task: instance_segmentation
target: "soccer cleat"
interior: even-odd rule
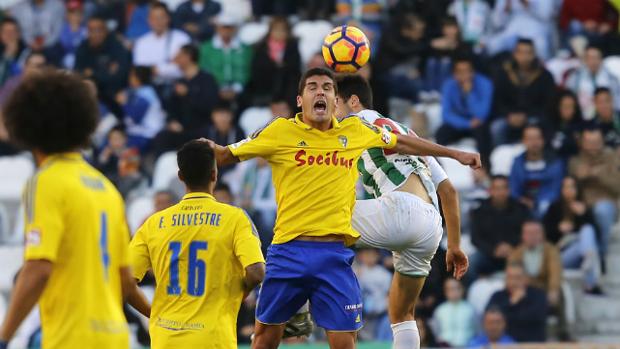
[[[304,336],[308,336],[312,333],[314,329],[314,325],[311,316],[309,312],[304,312],[302,313],[297,313],[286,323],[284,331],[283,338],[300,337]]]

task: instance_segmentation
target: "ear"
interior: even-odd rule
[[[354,109],[360,105],[360,101],[358,96],[356,95],[352,95],[348,102],[350,108],[353,109]]]
[[[179,179],[183,182],[184,182],[184,179],[182,174],[180,170],[178,170],[177,175]]]
[[[296,98],[297,106],[297,107],[301,108],[302,106],[302,97],[298,95]]]

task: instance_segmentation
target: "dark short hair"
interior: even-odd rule
[[[212,110],[212,113],[219,112],[227,112],[232,114],[234,112],[232,103],[228,101],[219,99],[221,100],[217,101]]]
[[[594,92],[594,95],[595,97],[599,95],[599,94],[603,94],[603,93],[611,95],[612,94],[610,89],[607,87],[597,87]]]
[[[505,315],[501,308],[495,305],[490,305],[484,312],[483,318],[487,314],[501,314],[505,321]]]
[[[491,182],[498,180],[502,180],[508,182],[509,182],[509,178],[505,175],[492,175],[491,178]]]
[[[4,17],[0,23],[0,27],[1,27],[7,24],[11,24],[15,26],[21,31],[21,29],[18,22],[15,18],[11,17]]]
[[[355,94],[364,108],[371,109],[373,108],[373,101],[372,90],[367,80],[360,75],[352,74],[343,74],[336,77],[338,96],[346,102]]]
[[[544,139],[544,130],[542,126],[540,124],[536,123],[530,123],[526,124],[522,131],[522,136],[524,136],[526,131],[529,129],[538,129],[543,137]]]
[[[334,83],[334,88],[337,95],[338,93],[338,89],[335,77],[332,71],[326,68],[320,67],[316,67],[308,70],[302,75],[298,88],[298,95],[302,95],[304,89],[306,85],[306,80],[313,76],[326,76],[330,78]]]
[[[603,51],[601,47],[597,45],[593,44],[588,44],[584,52],[590,50],[597,50],[602,56]]]
[[[518,45],[524,44],[522,45],[527,45],[531,47],[534,47],[534,43],[532,39],[523,37],[519,37],[515,45],[515,49]]]
[[[126,136],[127,136],[127,134],[126,127],[122,124],[118,124],[120,125],[116,125],[113,127],[108,131],[108,135],[109,135],[113,132],[119,132]]]
[[[230,195],[232,196],[233,195],[229,185],[223,182],[218,182],[215,187],[214,190],[215,191],[222,191],[226,192]]]
[[[469,57],[465,55],[458,55],[460,56],[456,56],[453,58],[452,67],[453,71],[455,69],[457,64],[461,63],[465,63],[469,64],[472,69],[473,69],[474,66],[472,58]]]
[[[98,120],[98,104],[96,98],[81,77],[69,72],[49,69],[45,69],[25,78],[9,98],[3,109],[4,121],[10,137],[14,142],[29,149],[36,149],[46,154],[50,154],[73,151],[86,146],[90,143],[90,137],[96,127]]]
[[[447,16],[443,18],[441,22],[442,26],[459,26],[458,23],[457,19],[453,16]]]
[[[153,75],[152,68],[148,66],[135,66],[131,69],[133,70],[133,74],[135,75],[142,85],[149,85],[152,83]]]
[[[171,13],[170,10],[166,4],[160,1],[154,1],[150,3],[149,8],[151,10],[161,9],[162,10],[169,16],[167,17],[171,17]]]
[[[107,30],[107,26],[106,24],[107,20],[103,15],[99,14],[94,14],[88,18],[87,22],[95,21],[99,21],[103,23]]]
[[[184,182],[190,188],[206,187],[211,181],[212,173],[215,167],[215,160],[214,151],[206,141],[200,140],[191,140],[183,145],[177,152],[177,163]]]
[[[194,63],[198,63],[200,54],[199,50],[195,45],[191,44],[187,44],[185,45],[184,45],[180,48],[181,52],[182,52],[190,57],[190,60]]]

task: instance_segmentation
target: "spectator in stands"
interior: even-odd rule
[[[543,225],[537,221],[531,220],[525,222],[522,226],[522,242],[511,254],[508,259],[508,263],[512,264],[516,263],[524,266],[525,272],[529,278],[529,285],[545,291],[547,295],[547,299],[550,306],[558,306],[560,299],[562,277],[562,261],[560,257],[560,252],[556,246],[545,240],[545,233]]]
[[[506,144],[514,144],[519,142],[522,138],[523,131],[528,122],[528,114],[524,107],[515,106],[508,109],[506,109],[505,117],[498,119],[491,123],[491,134],[493,146],[495,147]]]
[[[174,193],[168,190],[162,190],[155,193],[153,197],[154,213],[162,211],[174,205],[178,202],[178,199]]]
[[[213,76],[209,73],[202,70],[198,67],[199,51],[194,45],[189,44],[182,47],[174,60],[183,73],[183,77],[179,79],[174,83],[166,128],[155,138],[153,150],[157,156],[166,151],[177,149],[181,145],[193,138],[203,135],[211,123],[211,113],[218,100],[218,86]]]
[[[67,11],[65,20],[60,35],[60,42],[62,49],[62,65],[67,68],[72,69],[75,62],[75,52],[82,41],[86,36],[87,31],[83,20],[84,18],[82,4],[79,0],[68,0],[66,7]]]
[[[125,14],[127,21],[125,31],[125,36],[130,42],[134,42],[139,38],[146,34],[150,31],[149,22],[149,9],[152,2],[151,0],[132,0],[123,5],[124,9],[123,14]],[[109,12],[119,12],[118,9],[114,11]]]
[[[423,18],[411,13],[398,13],[390,20],[386,29],[382,36],[376,60],[376,72],[381,78],[388,95],[394,97],[405,99],[410,101],[417,102],[419,93],[423,87],[423,81],[421,77],[421,65],[429,50],[429,44],[424,38],[426,24]]]
[[[488,144],[489,135],[484,124],[489,117],[492,100],[493,86],[490,80],[474,71],[472,62],[467,58],[456,58],[453,65],[453,77],[445,81],[442,87],[442,108],[443,124],[436,133],[437,142],[441,144],[450,144],[466,137],[472,137],[476,139],[478,150],[487,158],[490,151]]]
[[[454,17],[445,17],[442,22],[442,36],[434,39],[429,43],[431,47],[426,62],[424,75],[425,84],[424,88],[427,94],[427,98],[432,97],[440,91],[445,81],[450,78],[451,73],[451,69],[456,62],[453,63],[453,58],[459,56],[464,57],[468,57],[472,55],[471,47],[461,39],[461,35],[458,23]]]
[[[361,24],[369,38],[372,48],[374,48],[373,42],[378,42],[381,34],[381,27],[383,22],[383,18],[386,8],[386,2],[379,0],[366,0],[362,1],[348,0],[336,0],[336,12],[339,22],[346,23],[349,21],[354,21]]]
[[[272,183],[272,179],[271,168],[266,160],[262,158],[258,158],[249,162],[245,169],[242,188],[240,195],[241,207],[249,213],[259,232],[264,249],[271,244],[273,233],[273,228],[275,224],[276,212],[275,190]]]
[[[383,266],[379,264],[380,255],[377,249],[369,248],[364,248],[357,251],[356,257],[357,263],[354,267],[355,272],[359,282],[362,295],[366,337],[373,338],[379,320],[387,314],[387,298],[392,277],[391,273],[386,270]]]
[[[42,53],[38,52],[31,52],[28,56],[25,61],[24,68],[22,72],[12,77],[6,81],[0,90],[0,106],[4,104],[7,100],[11,94],[23,80],[25,76],[41,71],[46,66],[47,62],[46,58]]]
[[[182,46],[189,43],[191,40],[187,34],[179,30],[170,28],[170,14],[168,8],[163,3],[155,2],[150,5],[149,10],[148,20],[151,31],[137,39],[133,51],[133,61],[135,66],[146,66],[151,67],[155,83],[159,85],[169,83],[182,76],[181,71],[173,61]]]
[[[533,41],[529,39],[519,39],[514,47],[512,58],[502,64],[494,80],[494,115],[501,118],[506,116],[509,111],[517,109],[525,111],[528,117],[541,117],[546,109],[547,104],[551,100],[555,90],[555,84],[551,74],[536,57],[536,52]]]
[[[474,280],[479,274],[490,274],[504,269],[506,261],[520,241],[520,227],[529,215],[528,208],[517,200],[510,197],[509,181],[507,177],[499,175],[492,177],[489,193],[489,198],[483,201],[480,206],[471,212],[471,238],[473,245],[477,248],[477,252],[471,256],[471,267],[468,275]]]
[[[55,62],[60,58],[59,41],[65,15],[65,6],[63,2],[59,0],[29,0],[19,2],[9,10],[11,15],[19,22],[23,38],[28,45],[35,51],[44,51],[48,60]]]
[[[174,13],[173,20],[174,25],[188,33],[193,39],[201,42],[211,38],[214,32],[213,21],[214,16],[218,14],[221,10],[221,6],[220,3],[212,0],[187,0],[180,4]]]
[[[499,308],[506,318],[507,322],[506,333],[519,342],[544,342],[546,338],[547,297],[544,291],[528,286],[528,282],[527,275],[523,266],[519,264],[509,264],[506,268],[505,289],[497,292],[491,297],[487,309],[495,307]]]
[[[614,100],[620,100],[620,83],[614,75],[603,66],[603,58],[601,48],[594,46],[588,46],[584,53],[581,66],[572,72],[568,76],[565,87],[572,90],[578,97],[582,109],[587,120],[591,119],[594,115],[594,93],[597,87],[608,87],[612,94]]]
[[[577,142],[579,137],[579,133],[584,126],[584,122],[579,104],[575,95],[571,90],[561,90],[557,95],[552,106],[553,107],[548,114],[543,123],[548,132],[550,141],[550,145],[555,152],[565,160],[574,155],[578,152]]]
[[[600,38],[600,36],[608,33],[617,27],[617,16],[607,1],[603,0],[563,0],[558,23],[567,40],[576,35],[585,35],[589,42],[593,42]]]
[[[159,131],[163,128],[165,120],[165,114],[163,110],[159,99],[155,90],[152,86],[152,71],[150,67],[138,66],[130,70],[129,81],[129,89],[118,93],[116,97],[117,103],[122,106],[124,115],[123,120],[127,127],[128,143],[129,147],[137,147],[143,154],[149,147],[151,141]]]
[[[463,285],[457,280],[453,278],[448,278],[444,284],[444,294],[446,301],[438,306],[434,313],[433,320],[435,327],[435,334],[439,342],[447,343],[451,347],[461,347],[467,345],[476,333],[476,315],[473,306],[463,299],[464,293]]]
[[[495,2],[493,10],[492,17],[494,32],[488,39],[486,43],[487,50],[490,55],[494,55],[510,49],[519,37],[526,37],[532,40],[540,57],[545,60],[551,57],[551,41],[556,7],[553,1],[543,0],[499,0]]]
[[[445,281],[452,276],[447,272],[446,261],[445,262],[446,250],[440,246],[437,250],[431,262],[431,270],[423,286],[418,302],[416,302],[415,311],[416,316],[418,317],[431,318],[438,305],[445,301],[443,289]],[[389,255],[388,257],[384,258],[384,266],[392,271],[394,270],[393,261]],[[419,322],[417,326],[421,326]]]
[[[610,238],[611,230],[617,219],[617,210],[616,203],[620,195],[620,156],[613,150],[605,147],[603,135],[600,129],[586,129],[581,133],[580,146],[580,153],[571,159],[569,165],[569,174],[575,177],[583,190],[583,198],[586,204],[593,212],[595,221],[601,233],[601,252],[605,256]]]
[[[502,311],[498,308],[491,307],[485,311],[482,323],[483,329],[483,333],[474,338],[468,343],[467,347],[472,348],[487,348],[496,344],[511,344],[515,343],[514,339],[505,332],[506,326],[506,320]]]
[[[11,18],[4,18],[0,24],[0,87],[10,78],[21,73],[27,56],[31,53],[31,49],[27,47],[21,38],[21,34],[18,22]]]
[[[613,149],[620,148],[620,113],[615,110],[613,97],[609,88],[603,87],[598,87],[595,91],[594,97],[595,115],[593,119],[589,121],[589,126],[600,128],[603,134],[605,145]]]
[[[598,285],[600,274],[599,250],[597,244],[593,217],[591,212],[583,201],[582,194],[578,188],[576,180],[572,177],[566,177],[562,182],[562,196],[552,204],[544,218],[544,222],[548,240],[553,243],[561,250],[562,264],[566,269],[582,269],[585,274],[585,288],[587,292],[597,294],[602,293]]]
[[[114,35],[108,32],[105,19],[97,16],[92,16],[87,23],[87,39],[83,41],[77,49],[74,69],[85,77],[91,79],[96,83],[100,100],[116,113],[119,106],[115,105],[114,98],[119,91],[126,87],[131,63],[131,54]]]
[[[206,133],[205,138],[212,140],[217,144],[222,145],[232,144],[242,140],[245,136],[243,132],[238,125],[234,123],[234,115],[231,104],[225,101],[223,101],[214,107],[211,116],[212,124],[208,129]],[[219,167],[218,175],[222,175],[234,168],[234,165]]]
[[[461,36],[464,41],[473,45],[476,50],[480,48],[484,42],[485,37],[490,29],[491,23],[491,10],[488,3],[482,0],[455,0],[448,10],[449,14],[456,17],[461,32]]]
[[[135,148],[127,148],[121,154],[118,163],[118,175],[111,178],[111,179],[124,199],[128,199],[132,193],[136,193],[147,188],[147,178],[141,172],[141,160],[139,151]]]
[[[127,144],[127,135],[124,128],[121,126],[114,126],[109,132],[107,138],[107,143],[97,157],[97,167],[107,178],[112,178],[118,175],[118,165],[121,154],[128,149]]]
[[[264,39],[255,46],[251,65],[250,78],[246,91],[249,97],[250,106],[267,105],[274,96],[282,96],[293,106],[297,93],[297,86],[301,73],[301,59],[297,41],[292,35],[290,25],[285,17],[273,17],[270,23],[269,30]]]
[[[522,142],[526,149],[523,154],[515,158],[510,175],[510,186],[512,196],[526,205],[536,217],[542,217],[551,203],[557,199],[560,194],[561,182],[565,171],[563,162],[550,150],[545,149],[545,141],[543,131],[541,127],[534,124],[530,124],[524,128]]]
[[[233,194],[228,185],[224,183],[218,182],[215,187],[214,190],[214,198],[219,202],[231,205],[235,205],[235,199]]]
[[[200,67],[214,75],[220,88],[220,98],[229,101],[233,101],[244,89],[250,77],[250,67],[252,56],[252,49],[241,42],[237,35],[237,29],[239,22],[235,16],[230,14],[221,14],[216,17],[216,34],[212,40],[204,42],[201,46],[200,51]]]

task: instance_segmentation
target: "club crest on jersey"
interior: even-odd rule
[[[346,136],[341,135],[337,137],[339,138],[338,139],[340,143],[343,147],[344,148],[346,148],[348,143],[348,140]]]
[[[26,245],[29,246],[39,246],[41,243],[41,231],[37,229],[31,229],[26,235]]]

